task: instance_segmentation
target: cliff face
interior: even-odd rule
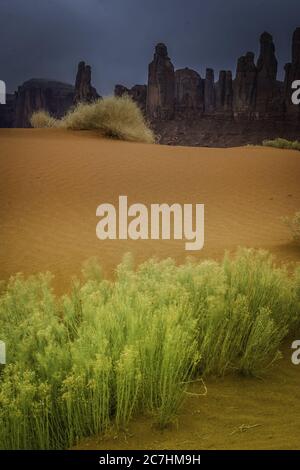
[[[268,115],[280,110],[280,103],[278,109],[278,103],[282,98],[279,93],[276,80],[277,74],[277,60],[275,56],[275,48],[272,36],[266,32],[261,35],[260,42],[260,55],[257,62],[257,75],[255,99],[255,109],[258,115]]]
[[[6,104],[1,104],[0,107],[0,128],[9,128],[13,127],[15,118],[15,95],[13,94],[7,94],[6,97]]]
[[[26,82],[18,88],[16,95],[15,112],[15,116],[14,127],[30,127],[30,118],[34,111],[42,109],[47,110],[52,115],[59,118],[63,116],[73,104],[74,94],[74,87],[71,85],[59,82],[42,79],[33,79]]]
[[[209,68],[207,69],[206,70],[206,75],[204,83],[204,110],[206,114],[211,114],[215,112],[216,102],[216,94],[214,76],[214,70]]]
[[[234,83],[233,106],[236,117],[240,114],[246,114],[250,117],[255,109],[255,104],[257,80],[257,70],[256,66],[254,62],[254,52],[247,52],[246,55],[239,58],[237,63],[236,76]]]
[[[115,88],[114,92],[115,96],[120,97],[124,95],[128,95],[129,96],[136,102],[143,112],[145,115],[146,109],[147,87],[146,85],[136,85],[129,89],[126,87],[122,85],[116,85]]]
[[[175,71],[166,46],[160,42],[155,48],[154,55],[148,69],[148,85],[134,85],[131,89],[121,85],[115,85],[115,96],[127,94],[138,104],[145,116],[164,143],[192,145],[239,145],[247,143],[259,143],[265,138],[282,137],[299,139],[300,127],[300,106],[293,105],[291,99],[292,92],[291,85],[294,80],[300,80],[300,27],[293,33],[291,60],[285,67],[285,81],[281,82],[277,80],[277,62],[274,43],[271,35],[265,31],[260,38],[260,52],[256,62],[254,52],[248,52],[238,59],[234,79],[230,70],[221,70],[216,82],[214,69],[207,68],[203,79],[197,71],[186,67]],[[61,117],[73,106],[80,102],[91,102],[100,97],[91,83],[91,67],[80,61],[74,86],[47,80],[30,80],[19,87],[17,93],[9,98],[6,105],[0,106],[0,127],[28,127],[30,117],[35,110],[44,109],[54,116]]]
[[[167,47],[164,44],[160,43],[156,45],[153,61],[149,64],[148,77],[148,83],[146,109],[147,115],[150,119],[171,119],[174,117],[175,103],[175,74],[173,65],[168,55]]]
[[[293,34],[292,47],[292,61],[285,66],[285,79],[284,83],[277,80],[277,71],[278,67],[273,39],[269,33],[265,32],[260,36],[260,51],[256,64],[254,52],[248,52],[237,60],[236,74],[234,80],[231,71],[221,70],[217,81],[213,69],[208,68],[204,79],[195,71],[187,68],[174,71],[173,64],[168,56],[167,47],[161,43],[156,46],[153,61],[149,64],[148,83],[146,98],[146,112],[144,102],[142,108],[159,137],[161,142],[171,144],[221,146],[240,145],[250,143],[257,144],[268,138],[285,137],[291,139],[299,139],[300,127],[300,106],[293,105],[291,101],[291,85],[294,80],[300,80],[300,27]],[[134,100],[133,93],[129,92]]]
[[[44,79],[32,79],[19,86],[15,95],[8,95],[7,101],[7,105],[1,105],[0,110],[0,127],[30,127],[30,117],[35,111],[43,109],[47,111],[54,117],[61,118],[73,106],[81,102],[91,102],[100,97],[95,89],[91,84],[91,67],[83,62],[79,62],[75,83],[75,87],[72,85],[56,81]]]
[[[80,61],[78,65],[78,69],[76,77],[74,98],[73,100],[75,105],[81,102],[88,103],[94,101],[100,97],[97,92],[95,88],[91,84],[91,68],[88,64],[87,66],[84,61]]]
[[[283,112],[283,85],[276,80],[277,74],[277,62],[273,40],[271,35],[265,32],[260,37],[260,53],[256,66],[254,62],[254,53],[250,52],[238,59],[235,81],[233,80],[231,71],[221,71],[217,82],[215,83],[214,70],[207,68],[205,79],[202,83],[198,72],[188,69],[177,70],[173,76],[174,68],[167,54],[167,48],[161,44],[157,46],[153,61],[149,66],[149,81],[147,99],[147,116],[151,119],[170,119],[185,115],[189,118],[191,109],[199,111],[207,116],[234,115],[237,119],[240,115],[244,117],[257,119],[270,117]],[[297,47],[293,46],[296,51],[293,55],[297,56]],[[160,111],[167,108],[168,112],[162,113]]]
[[[180,115],[192,117],[196,117],[202,114],[204,110],[204,86],[200,76],[196,71],[186,68],[175,71],[175,84],[174,101],[175,111],[177,115]]]
[[[238,59],[235,78],[233,79],[231,71],[220,71],[217,83],[213,69],[208,68],[204,79],[195,71],[187,68],[174,71],[173,64],[168,56],[167,47],[161,43],[156,46],[153,61],[149,64],[148,82],[146,102],[146,115],[152,122],[194,118],[199,119],[207,117],[222,119],[251,120],[281,119],[285,120],[290,116],[299,116],[299,109],[291,104],[291,84],[294,79],[300,79],[300,28],[297,28],[293,35],[292,48],[292,62],[285,66],[286,74],[284,83],[277,81],[277,70],[278,66],[275,51],[275,46],[271,34],[264,32],[260,38],[260,53],[256,64],[254,52],[248,52]]]
[[[220,71],[219,79],[216,85],[216,112],[223,114],[231,114],[233,109],[233,84],[232,75],[231,71]]]

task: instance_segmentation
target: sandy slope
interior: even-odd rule
[[[290,359],[291,355],[290,342],[286,343],[283,353],[283,359],[267,373],[263,380],[230,376],[223,379],[210,379],[206,380],[207,396],[194,396],[188,395],[174,422],[164,431],[157,429],[154,417],[138,417],[131,422],[126,430],[110,432],[107,436],[94,437],[84,440],[78,445],[77,449],[198,449],[202,450],[225,449],[300,449],[300,402],[298,394],[300,374],[300,366],[292,365]],[[194,384],[189,391],[195,394],[204,394],[203,384]]]
[[[281,260],[300,261],[300,249],[289,242],[289,233],[279,219],[300,209],[300,153],[263,148],[207,149],[146,145],[104,140],[90,133],[76,133],[53,130],[0,130],[0,279],[18,271],[29,273],[51,269],[56,275],[56,286],[62,290],[66,288],[71,275],[79,272],[82,262],[92,256],[98,256],[107,273],[111,273],[126,251],[132,251],[140,261],[154,255],[161,257],[172,256],[179,262],[185,259],[184,243],[180,241],[99,241],[96,237],[96,207],[103,202],[117,203],[118,195],[128,195],[130,203],[205,203],[205,248],[194,256],[200,259],[211,257],[222,257],[225,249],[233,250],[239,245],[263,247],[273,251]],[[284,448],[299,447],[299,401],[297,397],[300,369],[291,365],[289,350],[285,360],[264,382],[231,378],[208,382],[208,397],[188,398],[178,418],[178,430],[175,426],[163,433],[151,428],[152,419],[140,418],[130,426],[129,431],[104,441],[92,439],[82,443],[81,448],[229,448]],[[194,391],[201,392],[196,386]]]
[[[148,145],[105,140],[87,132],[76,133],[62,130],[10,130],[0,129],[0,214],[1,220],[0,251],[0,278],[4,278],[17,271],[31,272],[49,270],[56,274],[58,286],[64,285],[69,275],[78,272],[83,261],[92,256],[98,256],[107,272],[111,272],[126,251],[132,251],[140,261],[153,255],[161,257],[172,256],[181,262],[192,252],[185,252],[183,241],[99,241],[96,237],[96,207],[103,202],[117,203],[119,195],[128,195],[129,203],[205,203],[205,248],[201,251],[192,254],[198,258],[221,257],[225,249],[234,250],[237,245],[264,247],[276,252],[281,258],[291,260],[300,259],[300,252],[289,243],[289,233],[280,220],[281,216],[290,215],[300,208],[300,152],[250,147],[227,149],[190,148]]]

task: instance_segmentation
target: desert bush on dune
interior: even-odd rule
[[[286,139],[280,138],[276,138],[278,139],[270,140],[264,140],[263,142],[263,146],[267,146],[282,149],[300,150],[300,142],[296,140],[297,141],[290,141]]]
[[[32,127],[58,127],[75,130],[97,130],[101,135],[122,140],[151,143],[155,142],[154,134],[148,126],[139,107],[127,96],[122,97],[109,97],[98,100],[90,104],[80,103],[60,120],[54,120],[46,113],[42,111],[42,116],[39,116],[40,112],[33,114],[31,121]]]
[[[71,294],[57,298],[51,290],[51,275],[40,275],[25,279],[21,274],[11,279],[2,291],[0,299],[0,322],[1,340],[6,342],[8,363],[0,373],[0,449],[50,449],[71,447],[79,438],[106,431],[110,426],[124,427],[133,416],[139,413],[151,413],[162,427],[173,419],[184,398],[189,382],[210,375],[223,375],[227,373],[262,374],[277,358],[281,341],[291,331],[299,331],[300,269],[290,276],[284,268],[276,268],[271,257],[265,251],[241,250],[234,259],[226,257],[222,263],[210,261],[199,263],[190,262],[178,267],[172,260],[158,261],[149,260],[135,269],[129,256],[117,269],[114,281],[102,279],[101,269],[93,262],[85,264],[83,281],[75,282]]]
[[[41,110],[36,112],[31,116],[30,123],[33,128],[53,128],[58,127],[58,122],[56,118],[51,117],[49,113],[45,110]]]
[[[154,143],[154,138],[153,133],[147,126],[141,111],[128,95],[119,98],[115,97],[109,97],[91,104],[80,104],[72,111],[67,114],[63,119],[63,125],[67,128],[77,130],[98,130],[104,135],[108,137],[112,137],[124,140]]]

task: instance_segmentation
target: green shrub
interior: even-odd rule
[[[286,139],[280,138],[276,138],[278,139],[270,140],[264,140],[263,142],[263,146],[267,146],[276,148],[285,149],[300,150],[300,142],[296,140],[297,141],[290,141]]]
[[[139,107],[133,101],[128,95],[121,97],[107,97],[88,104],[81,103],[71,110],[60,120],[56,120],[52,118],[44,111],[33,114],[31,118],[31,125],[34,127],[57,127],[75,130],[93,130],[98,131],[101,135],[122,140],[151,143],[155,142],[154,134],[148,126]]]
[[[50,274],[34,276],[27,279],[20,275],[13,277],[2,290],[0,298],[0,324],[1,340],[6,342],[8,363],[0,373],[0,449],[50,449],[70,447],[83,437],[104,432],[111,426],[124,427],[135,414],[152,413],[159,425],[164,426],[174,418],[184,398],[189,382],[199,376],[218,375],[235,372],[255,375],[262,374],[277,359],[281,341],[291,331],[300,331],[300,268],[290,276],[285,269],[276,267],[271,257],[264,251],[240,250],[234,258],[225,257],[222,263],[210,261],[199,263],[188,262],[179,267],[170,259],[159,262],[150,259],[135,269],[131,258],[127,256],[117,269],[114,281],[102,279],[101,270],[94,261],[85,264],[83,281],[74,283],[72,292],[59,298],[53,294]]]

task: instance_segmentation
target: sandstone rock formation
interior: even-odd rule
[[[233,84],[232,75],[231,71],[223,71],[225,70],[221,71],[220,70],[219,79],[216,85],[216,108],[217,112],[231,114],[233,107]]]
[[[293,34],[291,62],[285,65],[285,78],[284,83],[277,80],[277,60],[275,54],[275,48],[271,34],[264,32],[260,39],[260,53],[256,64],[253,52],[248,52],[238,59],[235,79],[229,71],[221,70],[217,83],[215,82],[213,69],[207,69],[205,79],[202,79],[197,71],[185,68],[174,71],[166,46],[160,42],[156,47],[153,60],[149,66],[148,85],[135,85],[131,89],[118,84],[115,88],[115,96],[121,96],[127,93],[140,107],[163,143],[194,145],[211,145],[222,146],[261,142],[263,138],[281,137],[299,139],[300,129],[300,106],[293,105],[291,101],[291,85],[294,80],[300,80],[300,27]],[[11,97],[9,105],[0,109],[0,126],[8,126],[25,127],[29,126],[29,119],[33,111],[43,108],[59,118],[75,103],[81,101],[90,102],[99,96],[91,84],[91,68],[81,61],[78,68],[75,87],[58,82],[46,80],[31,80],[20,86],[15,96]]]
[[[55,117],[60,118],[75,104],[79,102],[91,102],[99,97],[98,92],[91,86],[91,68],[83,62],[79,62],[75,86],[56,81],[43,79],[32,79],[26,82],[17,89],[15,100],[13,125],[16,127],[30,127],[30,116],[36,111],[41,109],[45,110]]]
[[[91,84],[91,68],[88,64],[87,66],[84,61],[80,61],[78,65],[78,69],[75,83],[75,87],[74,104],[76,104],[80,102],[84,102],[88,103],[96,100],[99,96],[95,88]]]
[[[206,78],[203,81],[197,72],[187,68],[176,71],[174,81],[174,69],[168,56],[166,45],[158,44],[156,48],[153,61],[149,66],[149,79],[146,114],[150,120],[161,119],[185,118],[190,119],[192,115],[199,118],[203,115],[208,117],[215,116],[226,118],[230,117],[252,119],[282,118],[284,114],[284,95],[283,84],[277,80],[277,60],[275,54],[275,48],[271,34],[264,32],[260,38],[260,53],[256,66],[254,60],[254,52],[248,52],[238,59],[236,76],[233,81],[231,71],[220,71],[218,82],[214,81],[214,70],[210,68],[206,69]],[[294,33],[293,48],[293,64],[287,66],[286,88],[290,87],[291,77],[295,74],[294,70],[299,67],[300,34],[299,29]]]
[[[265,32],[261,35],[260,42],[260,55],[257,62],[257,77],[256,88],[255,109],[258,117],[265,115],[269,115],[278,111],[280,111],[279,94],[279,88],[276,80],[277,74],[277,60],[275,54],[275,48],[271,34]]]
[[[74,87],[71,85],[59,82],[42,79],[31,79],[19,87],[16,94],[15,117],[15,127],[30,127],[30,119],[33,112],[42,109],[47,110],[52,116],[60,118],[69,110],[73,103],[74,93]]]
[[[15,114],[15,95],[13,94],[6,94],[6,104],[1,104],[0,107],[0,128],[10,128],[14,126]]]
[[[168,55],[167,47],[162,42],[156,45],[154,57],[153,61],[149,65],[148,81],[147,98],[147,102],[146,106],[147,114],[150,119],[158,119],[162,120],[167,119],[171,119],[174,117],[175,79],[174,67]]]
[[[207,114],[212,113],[215,111],[216,105],[215,82],[214,84],[214,70],[210,68],[206,69],[206,74],[204,88],[204,95],[205,111]]]
[[[185,117],[191,117],[196,116],[204,112],[204,90],[203,83],[199,74],[195,71],[188,68],[183,68],[185,69],[180,69],[175,72],[175,109],[177,114],[181,114]]]
[[[264,32],[260,38],[260,53],[256,65],[254,52],[248,52],[238,59],[236,74],[234,81],[230,71],[220,71],[218,82],[215,82],[213,69],[207,69],[205,80],[202,80],[197,72],[186,69],[180,69],[175,72],[175,111],[172,118],[161,122],[149,115],[154,129],[159,135],[161,143],[188,145],[215,145],[219,146],[238,145],[249,143],[261,143],[263,139],[281,137],[292,139],[299,139],[300,127],[300,106],[293,105],[291,101],[291,83],[296,79],[300,80],[300,27],[293,34],[292,55],[292,62],[285,66],[286,74],[284,84],[277,80],[277,60],[275,54],[275,48],[271,34]],[[200,109],[201,113],[194,113],[191,121],[191,110]],[[157,88],[152,94],[158,94],[158,83],[153,83],[153,87]]]
[[[284,97],[286,110],[288,118],[295,119],[293,118],[300,119],[300,106],[296,106],[292,104],[291,98],[292,92],[292,82],[295,80],[300,80],[300,28],[297,28],[294,32],[292,42],[292,62],[285,65]]]
[[[255,108],[255,97],[257,81],[257,69],[254,62],[254,52],[247,52],[245,56],[240,57],[237,64],[236,77],[234,81],[234,93],[233,104],[236,115],[241,114],[247,114],[249,117]]]
[[[136,85],[132,87],[130,91],[130,95],[132,98],[140,107],[145,113],[146,109],[147,91],[147,85]]]
[[[144,114],[146,111],[147,89],[147,85],[135,85],[130,89],[122,85],[119,84],[115,86],[114,93],[115,96],[120,97],[126,94],[131,97],[133,101],[137,103],[141,110],[142,110]]]
[[[129,94],[130,90],[126,87],[120,84],[116,84],[114,90],[114,96],[119,97],[123,96],[125,94]]]

